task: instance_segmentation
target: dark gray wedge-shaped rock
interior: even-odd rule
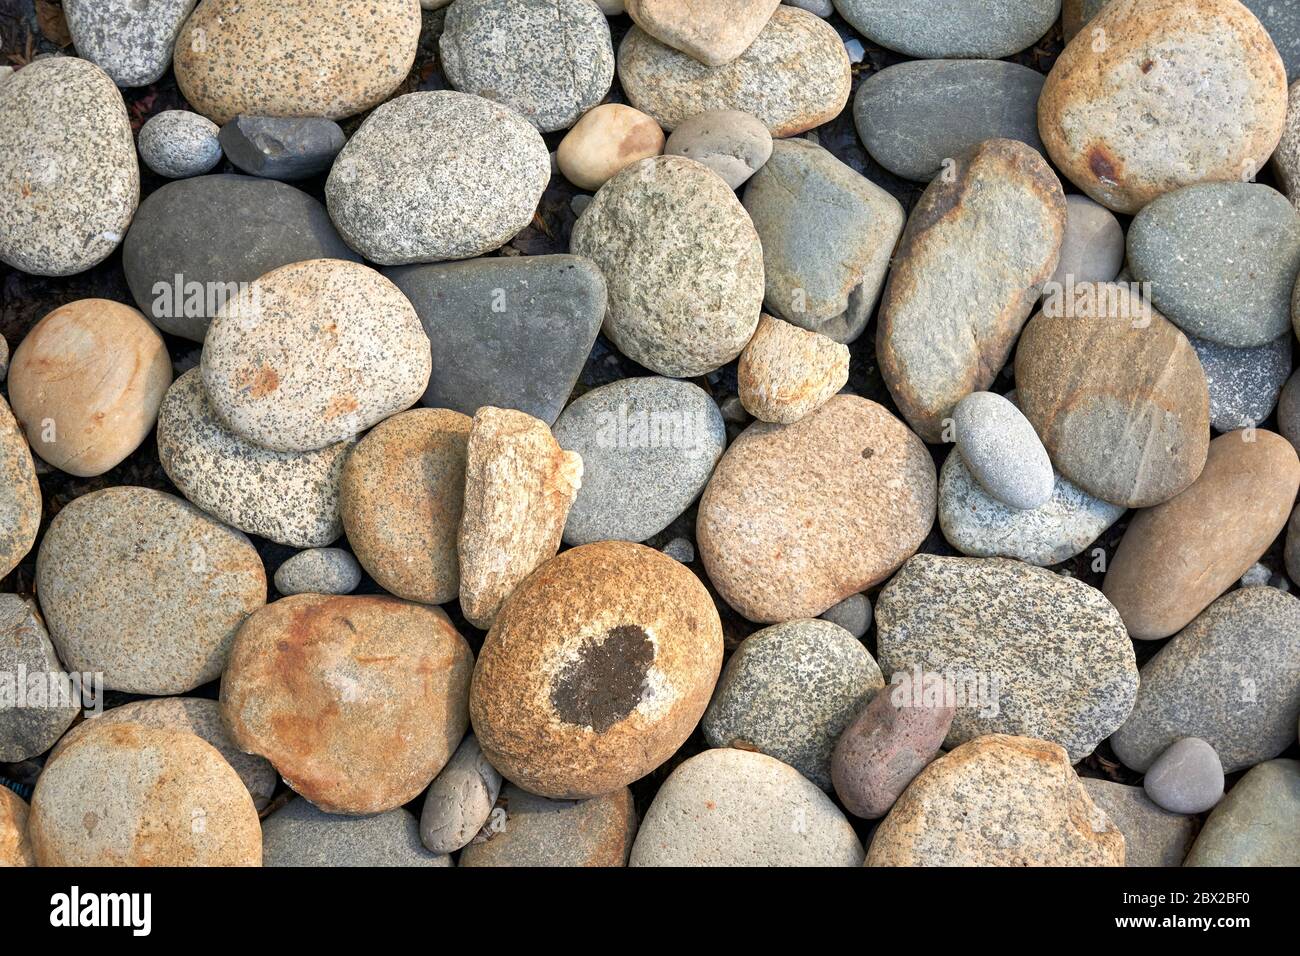
[[[305,179],[327,171],[346,142],[346,137],[339,125],[331,120],[318,117],[265,117],[240,115],[221,128],[219,139],[223,150],[234,165],[250,175],[285,181]]]

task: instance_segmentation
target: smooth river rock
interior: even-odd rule
[[[1071,194],[1066,196],[1067,206],[1066,226],[1058,267],[1051,281],[1063,285],[1071,281],[1075,283],[1106,283],[1115,280],[1123,266],[1126,250],[1125,233],[1116,216],[1102,205],[1083,195]]]
[[[429,849],[438,853],[448,853],[461,849],[475,837],[489,820],[502,788],[503,778],[488,762],[472,733],[467,735],[428,789],[422,807],[419,829],[421,841]]]
[[[637,826],[637,816],[631,792],[625,787],[585,800],[557,800],[535,795],[511,784],[506,787],[488,824],[462,852],[459,864],[464,867],[625,867]]]
[[[594,191],[628,165],[664,152],[665,136],[655,120],[644,113],[624,104],[605,103],[590,110],[579,119],[561,142],[556,152],[556,163],[561,173],[572,183],[582,189]],[[763,133],[771,140],[764,126]]]
[[[166,110],[153,116],[141,127],[137,143],[141,158],[152,171],[167,178],[178,179],[207,173],[222,160],[222,148],[218,138],[219,128],[203,115],[186,110]]]
[[[1238,782],[1210,816],[1187,858],[1185,865],[1199,867],[1300,867],[1300,843],[1294,836],[1300,829],[1300,760],[1270,760],[1255,767]]]
[[[880,45],[915,58],[972,57],[1000,59],[1030,47],[1050,29],[1060,11],[1060,0],[988,0],[975,4],[962,0],[834,0],[836,9],[860,33]]]
[[[752,177],[771,157],[774,145],[772,136],[763,123],[751,114],[735,110],[715,110],[698,114],[679,124],[663,146],[663,152],[669,155],[680,155],[700,162],[717,172],[733,189],[737,189]]]
[[[758,36],[778,7],[780,0],[630,0],[626,5],[627,12],[640,28],[660,42],[683,52],[704,65],[712,67],[724,66],[742,55]]]
[[[1195,338],[1189,338],[1205,373],[1210,399],[1210,423],[1215,430],[1221,432],[1258,425],[1268,418],[1276,405],[1292,369],[1293,335],[1288,331],[1270,343],[1253,348],[1237,348]]]
[[[1154,804],[1141,788],[1095,778],[1082,778],[1082,782],[1091,799],[1119,827],[1125,838],[1125,865],[1131,867],[1177,867],[1182,865],[1196,835],[1198,827],[1196,817],[1171,813]]]
[[[9,593],[0,594],[0,762],[17,763],[42,755],[60,738],[80,713],[82,700],[80,690],[65,673],[34,600]],[[86,687],[93,694],[94,687]]]
[[[239,115],[220,128],[220,146],[233,164],[250,175],[280,180],[296,180],[309,178],[328,170],[346,142],[346,137],[339,125],[333,121],[317,117],[275,117]]]
[[[7,576],[30,551],[35,542],[42,515],[42,494],[31,452],[21,429],[4,400],[0,398],[0,576]]]
[[[1146,771],[1143,782],[1145,793],[1158,805],[1173,813],[1196,814],[1208,812],[1224,797],[1224,773],[1221,762],[1212,746],[1202,739],[1194,737],[1184,737],[1177,740],[1161,753]]]
[[[353,592],[361,582],[363,571],[355,557],[349,552],[340,548],[309,548],[289,557],[275,572],[273,582],[277,591],[284,596],[302,593],[331,594],[341,595]]]
[[[0,787],[0,867],[27,867],[36,865],[28,834],[29,805],[14,792],[5,787]]]
[[[147,86],[158,80],[171,65],[176,39],[183,25],[194,9],[197,0],[152,0],[144,4],[127,0],[66,0],[62,8],[77,55],[100,66],[121,88]]]
[[[1001,395],[989,392],[974,392],[961,400],[954,409],[953,418],[956,449],[971,473],[986,490],[1000,501],[1018,510],[1032,510],[1044,505],[1051,499],[1054,488],[1054,472],[1048,455],[1032,426],[1015,405]]]
[[[820,333],[807,330],[764,314],[754,336],[742,352],[737,370],[737,386],[740,399],[746,410],[756,418],[764,421],[786,424],[796,422],[823,405],[847,384],[850,361],[850,349]]]
[[[268,867],[449,867],[453,865],[449,855],[429,852],[421,843],[417,821],[411,813],[400,807],[379,814],[357,817],[323,812],[303,798],[293,800],[266,818],[263,824],[263,865]]]

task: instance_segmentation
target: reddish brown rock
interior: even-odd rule
[[[27,833],[29,810],[28,804],[14,792],[4,787],[0,787],[0,867],[18,867],[35,866],[35,860]]]
[[[687,568],[661,553],[637,544],[610,541],[585,545],[559,554],[528,577],[505,604],[482,647],[471,687],[470,712],[475,734],[488,761],[512,782],[533,793],[551,798],[578,799],[612,792],[648,774],[672,755],[696,727],[709,701],[720,670],[723,644],[720,620],[707,590]]]
[[[919,547],[933,525],[936,508],[936,476],[933,461],[919,438],[878,404],[856,396],[838,395],[797,423],[785,426],[753,423],[726,451],[701,499],[697,521],[697,545],[709,577],[723,598],[752,622],[771,623],[819,615],[834,604],[887,578]]]
[[[1223,434],[1210,443],[1205,469],[1191,486],[1169,501],[1138,513],[1130,523],[1106,574],[1102,590],[1121,615],[1132,638],[1151,640],[1167,637],[1179,631],[1244,574],[1284,529],[1300,485],[1300,460],[1288,440],[1266,430],[1243,430]]]
[[[764,421],[787,424],[796,422],[823,405],[846,384],[849,372],[849,348],[819,333],[806,330],[764,314],[754,335],[741,354],[737,374],[739,396],[744,406],[754,417]]]
[[[467,695],[473,657],[469,647],[440,610],[381,596],[328,596],[302,594],[275,601],[251,617],[238,633],[220,689],[223,713],[234,740],[243,750],[267,757],[293,789],[326,812],[368,814],[396,808],[417,796],[450,758],[467,726]]]

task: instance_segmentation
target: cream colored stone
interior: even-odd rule
[[[824,404],[847,383],[850,355],[848,347],[819,333],[805,330],[763,314],[754,336],[741,354],[737,375],[739,395],[746,409],[755,417],[764,421],[785,424],[793,423]]]
[[[570,182],[582,189],[594,191],[628,165],[661,154],[665,143],[664,133],[650,116],[624,104],[607,103],[596,107],[585,114],[562,140],[557,151],[557,162],[561,171]]]

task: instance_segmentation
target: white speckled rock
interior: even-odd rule
[[[733,189],[738,189],[768,161],[773,151],[773,139],[766,126],[751,114],[735,110],[715,110],[696,115],[679,124],[665,144],[664,152],[669,155],[680,155],[700,162],[717,172]]]
[[[138,146],[141,157],[149,168],[159,175],[174,179],[201,175],[213,169],[222,158],[222,149],[218,137],[221,128],[200,114],[183,110],[167,110],[152,116],[141,129],[138,138]]]
[[[448,853],[460,849],[470,842],[487,822],[502,788],[503,778],[487,760],[472,733],[464,739],[450,760],[434,780],[426,794],[420,820],[420,836],[424,845],[433,852]]]
[[[1287,332],[1272,342],[1252,348],[1237,348],[1189,336],[1188,340],[1196,352],[1205,374],[1209,394],[1210,424],[1216,431],[1225,432],[1262,423],[1273,411],[1292,368],[1293,334]]]
[[[1001,396],[990,392],[973,392],[958,403],[954,411],[954,426],[957,450],[971,473],[986,491],[1003,503],[1019,510],[1032,510],[1045,504],[1051,499],[1054,487],[1054,475],[1050,459],[1033,427],[1014,404]]]
[[[302,551],[286,560],[275,573],[273,581],[277,591],[286,596],[301,593],[334,594],[350,594],[361,581],[362,573],[360,566],[350,552],[337,548],[315,548]]]
[[[281,267],[256,280],[246,294],[226,304],[211,324],[202,353],[203,383],[216,415],[236,434],[276,451],[311,451],[348,438],[417,402],[427,386],[432,364],[430,342],[413,307],[392,282],[366,266],[340,260],[314,260]]]
[[[42,516],[42,496],[31,451],[21,429],[4,400],[0,397],[0,575],[8,575],[28,553],[35,542]]]
[[[160,78],[171,65],[174,45],[184,23],[196,5],[195,0],[80,0],[65,0],[63,7],[68,29],[79,56],[98,65],[121,87],[147,86]]]

